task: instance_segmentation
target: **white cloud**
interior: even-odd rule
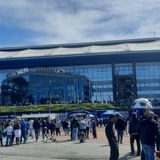
[[[152,37],[154,28],[155,28],[157,36],[160,36],[160,17],[159,12],[160,8],[160,4],[158,0],[133,0],[135,1],[127,0],[79,0],[81,1],[73,0],[45,0],[47,1],[39,0],[13,0],[7,3],[6,0],[0,0],[0,25],[11,25],[15,27],[23,28],[32,31],[32,36],[25,40],[29,43],[39,44],[58,43],[80,42],[89,41],[97,41],[117,39],[137,38],[144,37]],[[33,35],[34,32],[38,34]]]

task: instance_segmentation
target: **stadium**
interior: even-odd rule
[[[64,44],[44,45],[28,46],[14,47],[0,48],[0,74],[1,96],[1,105],[6,104],[3,96],[5,91],[2,84],[8,78],[16,73],[15,78],[25,76],[23,70],[31,69],[35,70],[39,69],[43,70],[43,75],[41,72],[41,76],[45,76],[47,68],[57,71],[61,71],[65,78],[65,74],[70,74],[70,76],[82,76],[87,83],[88,89],[87,93],[89,98],[85,99],[78,99],[72,103],[77,103],[82,100],[84,101],[96,103],[113,103],[119,105],[131,105],[136,98],[147,98],[151,100],[154,105],[159,105],[160,101],[160,38],[146,38],[144,39],[138,39],[120,40],[110,41],[94,42],[74,43]],[[36,103],[36,97],[40,98],[45,96],[43,92],[37,92],[33,95],[34,103]],[[58,103],[69,103],[67,99],[61,98]],[[54,97],[54,92],[52,92],[50,96],[46,91],[46,96]],[[71,83],[65,84],[63,91]],[[51,85],[47,80],[45,85]],[[37,78],[37,83],[41,82]],[[64,94],[70,94],[68,91]],[[59,84],[57,82],[53,85]]]

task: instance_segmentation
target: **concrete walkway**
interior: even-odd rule
[[[90,139],[88,140],[84,143],[79,143],[79,141],[70,141],[68,136],[63,136],[57,137],[57,141],[52,143],[50,141],[46,142],[45,143],[40,141],[36,142],[34,140],[30,140],[26,144],[22,144],[18,146],[14,145],[10,147],[0,147],[0,160],[52,160],[92,160],[108,160],[109,158],[110,149],[108,145],[107,141],[104,135],[104,128],[100,129],[99,128],[98,134],[99,138],[97,139]],[[133,156],[129,156],[130,148],[128,141],[129,141],[129,136],[125,136],[124,141],[124,143],[119,145],[120,151],[120,160],[138,160],[141,158],[139,157]]]

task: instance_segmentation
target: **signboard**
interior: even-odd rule
[[[6,78],[8,79],[15,78],[21,75],[28,73],[62,73],[65,71],[62,69],[58,69],[51,67],[46,67],[48,68],[44,67],[38,67],[36,68],[26,68],[20,69],[16,71],[9,73],[6,74]]]

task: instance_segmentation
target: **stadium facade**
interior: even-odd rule
[[[16,47],[0,48],[0,83],[5,79],[7,74],[8,74],[19,69],[28,68],[36,68],[40,67],[44,68],[48,68],[48,67],[63,71],[65,73],[74,74],[84,76],[89,80],[90,100],[93,102],[113,102],[117,104],[126,105],[130,105],[134,100],[134,99],[143,97],[151,100],[155,103],[159,103],[160,99],[160,38],[151,38],[147,39],[142,39],[120,40],[116,41],[96,42],[66,44],[44,45],[36,46]]]

